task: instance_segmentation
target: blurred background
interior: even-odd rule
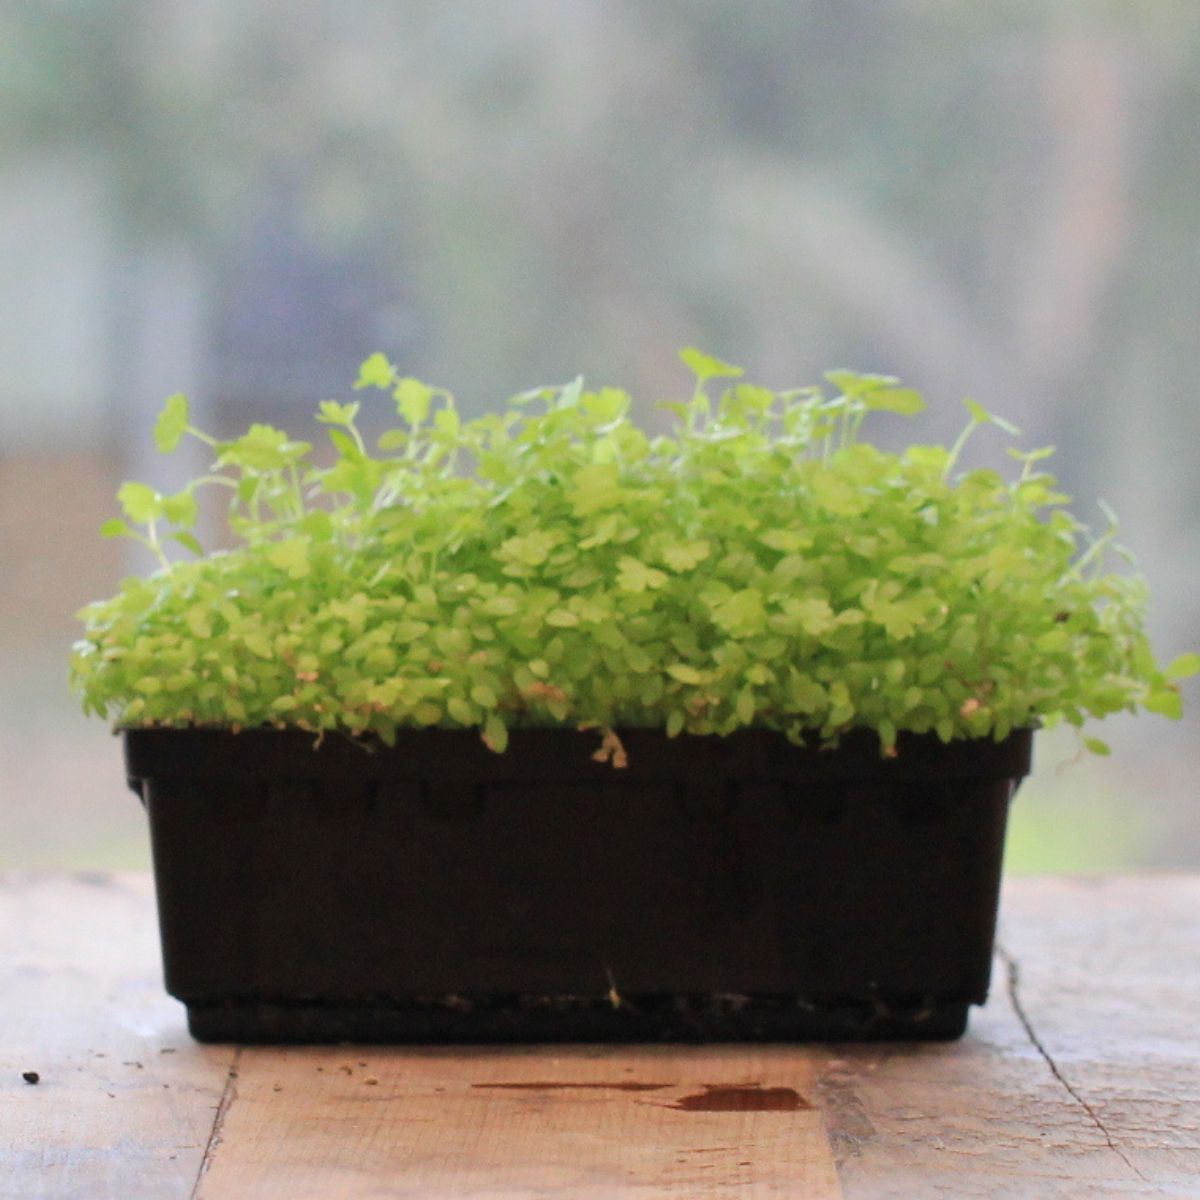
[[[966,5],[937,0],[551,0],[286,3],[276,0],[1,0],[0,5],[0,865],[139,866],[149,861],[142,812],[122,784],[119,745],[101,723],[81,718],[64,682],[75,609],[142,565],[96,535],[123,477],[169,484],[195,463],[156,460],[149,425],[167,393],[187,390],[203,426],[234,433],[256,418],[303,429],[318,399],[347,394],[358,363],[374,349],[456,392],[464,409],[479,413],[524,387],[575,376],[625,385],[650,407],[687,387],[676,350],[696,342],[775,387],[812,382],[830,365],[895,373],[926,392],[933,408],[911,432],[919,441],[955,436],[967,393],[1023,426],[1027,445],[1058,444],[1057,468],[1081,518],[1101,524],[1096,499],[1112,502],[1152,587],[1151,629],[1163,659],[1200,646],[1197,318],[1200,308],[1200,9],[1193,3],[1044,5],[1015,0]],[[1036,774],[1016,801],[1009,862],[1015,870],[1200,866],[1198,694],[1180,724],[1149,717],[1105,723],[1114,757],[1071,764],[1073,739],[1042,735]],[[975,454],[1001,466],[1001,447],[979,436]]]

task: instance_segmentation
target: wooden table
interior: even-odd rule
[[[715,1047],[383,1048],[242,1048],[197,1045],[187,1037],[181,1008],[161,991],[151,883],[141,875],[14,876],[0,883],[0,1197],[136,1200],[179,1197],[337,1200],[341,1198],[688,1197],[1030,1197],[1200,1197],[1200,877],[1014,880],[1006,887],[991,1001],[959,1044]]]

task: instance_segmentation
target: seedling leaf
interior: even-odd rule
[[[743,368],[729,364],[694,347],[687,347],[680,352],[679,358],[693,373],[701,383],[713,378],[737,378],[744,374]]]
[[[154,438],[158,450],[165,454],[174,452],[187,428],[189,417],[189,405],[186,396],[181,393],[175,393],[167,399],[157,419],[154,430]]]
[[[1180,680],[1188,678],[1200,673],[1200,653],[1190,652],[1177,656],[1166,668],[1164,674],[1169,680]]]

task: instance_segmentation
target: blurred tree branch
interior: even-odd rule
[[[1033,388],[1044,396],[1065,383],[1092,343],[1112,274],[1126,249],[1129,231],[1129,194],[1132,182],[1129,146],[1133,66],[1123,44],[1109,31],[1070,27],[1060,32],[1041,54],[1041,85],[1052,141],[1044,178],[1031,184],[1030,198],[1035,207],[1035,224],[1022,258],[1014,305],[1012,348]]]

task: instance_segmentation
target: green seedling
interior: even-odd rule
[[[1014,438],[1010,425],[968,400],[968,426],[953,448],[925,444],[888,454],[860,437],[873,414],[916,415],[922,398],[890,377],[830,371],[825,385],[778,392],[743,381],[741,370],[690,348],[681,357],[696,379],[691,398],[673,405],[675,431],[654,438],[635,425],[627,392],[572,383],[524,392],[502,413],[463,422],[449,393],[401,375],[382,354],[364,363],[356,387],[386,392],[400,420],[370,448],[356,424],[360,403],[323,402],[316,417],[335,454],[331,465],[316,465],[311,444],[259,423],[236,441],[220,442],[192,426],[185,397],[170,397],[154,431],[164,453],[193,436],[211,449],[212,468],[175,496],[127,482],[117,495],[125,514],[104,524],[103,535],[137,539],[158,557],[160,569],[81,611],[86,634],[75,646],[70,675],[86,709],[122,726],[291,727],[393,738],[400,727],[474,727],[499,752],[513,726],[656,727],[675,734],[725,734],[751,725],[830,745],[852,728],[873,729],[890,755],[902,730],[960,740],[1141,709],[1180,716],[1179,679],[1200,667],[1196,654],[1160,668],[1143,629],[1147,586],[1135,573],[1108,570],[1116,519],[1094,536],[1067,510],[1042,450],[1016,451],[1016,472],[958,468],[967,437]],[[236,548],[205,554],[194,535],[199,491],[224,491]],[[615,738],[600,753],[619,761]]]

